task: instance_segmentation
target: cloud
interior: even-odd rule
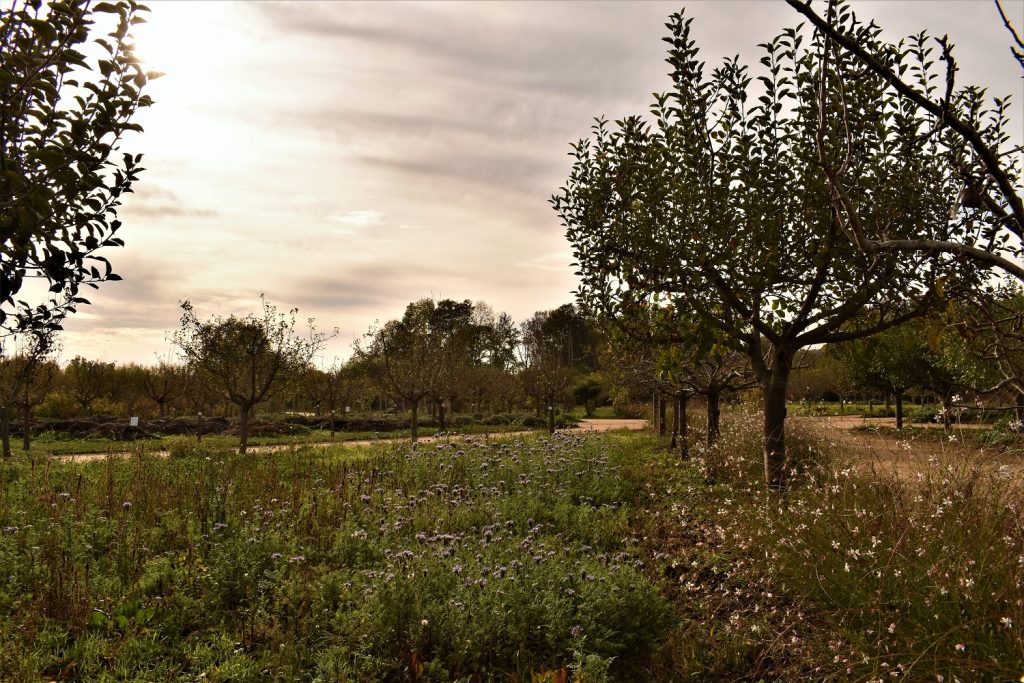
[[[152,219],[175,218],[184,216],[206,218],[216,217],[218,213],[212,209],[194,206],[174,192],[158,184],[139,181],[133,188],[131,193],[123,197],[120,213],[125,218],[141,218]]]
[[[381,223],[384,214],[378,211],[372,210],[354,210],[341,213],[332,213],[327,218],[328,221],[359,227],[364,227]]]
[[[570,143],[588,135],[595,115],[612,119],[648,112],[652,92],[668,90],[663,22],[680,4],[669,2],[431,3],[222,3],[203,15],[205,41],[230,33],[230,48],[206,54],[181,47],[183,71],[152,84],[156,104],[138,116],[146,132],[132,140],[132,151],[144,152],[147,169],[121,209],[127,246],[108,255],[125,282],[105,285],[69,324],[68,343],[121,359],[150,359],[154,348],[164,350],[163,332],[178,327],[178,299],[189,297],[203,316],[254,311],[261,291],[282,308],[296,306],[326,326],[362,334],[373,320],[399,316],[408,302],[429,295],[485,300],[519,320],[569,301],[576,281],[561,226],[546,200],[564,182],[571,166]],[[910,30],[929,24],[957,40],[962,82],[991,83],[994,95],[1020,88],[1019,68],[1003,69],[1006,35],[990,5],[987,19],[968,2],[873,3],[851,0],[858,11]],[[686,9],[709,70],[734,53],[751,65],[761,55],[757,46],[797,19],[785,3],[733,0],[688,3]],[[182,3],[171,27],[187,26],[195,10]],[[153,5],[151,28],[170,2]],[[1022,130],[1017,108],[1011,133]]]

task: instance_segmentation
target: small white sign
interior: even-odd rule
[[[345,406],[345,413],[349,413],[350,411],[350,406]]]
[[[134,427],[138,427],[139,423],[139,418],[136,416],[131,416],[129,422],[129,426]]]

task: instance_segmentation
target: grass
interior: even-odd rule
[[[598,406],[593,409],[592,413],[589,417],[585,415],[585,410],[583,406],[576,406],[568,413],[577,419],[621,419],[615,413],[614,406],[608,406]]]
[[[9,574],[0,591],[0,679],[15,680],[62,676],[80,679],[117,678],[247,680],[310,678],[324,680],[383,680],[407,677],[412,669],[420,680],[447,680],[494,674],[520,677],[570,666],[596,680],[610,671],[616,678],[638,676],[671,615],[655,583],[643,576],[637,543],[629,532],[631,490],[599,440],[565,436],[552,439],[437,443],[412,452],[399,446],[347,451],[299,448],[285,455],[236,456],[190,443],[164,460],[145,456],[89,464],[47,463],[6,465],[0,509],[0,558]]]
[[[102,453],[119,453],[141,449],[152,451],[164,450],[176,439],[195,437],[163,436],[128,441],[102,438],[74,438],[47,432],[33,439],[27,455],[37,457],[48,455],[64,455]],[[316,444],[351,441],[367,441],[377,439],[395,439],[410,438],[409,429],[390,432],[336,432],[333,439],[329,430],[313,430],[300,435],[250,436],[249,446],[266,446]],[[469,434],[502,433],[512,431],[524,431],[524,427],[500,425],[465,425],[458,428],[457,433]],[[238,437],[230,435],[205,435],[201,441],[215,448],[238,448]],[[419,427],[419,436],[432,436],[438,433],[437,427]],[[12,450],[15,456],[24,455],[25,451],[20,448],[20,442],[12,442]]]
[[[419,447],[294,448],[284,453],[239,456],[205,442],[175,441],[168,459],[141,456],[90,463],[17,461],[0,464],[0,564],[0,679],[151,680],[518,681],[890,680],[1017,680],[1024,672],[1024,549],[1020,481],[991,479],[956,462],[935,462],[914,482],[860,477],[841,453],[830,452],[813,434],[793,429],[794,486],[784,496],[764,491],[760,481],[758,417],[739,411],[728,414],[720,446],[709,450],[694,442],[695,459],[684,464],[651,434],[528,436],[486,441],[453,439]]]

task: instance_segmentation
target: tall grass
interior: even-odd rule
[[[872,454],[841,452],[819,434],[791,427],[794,488],[784,495],[765,492],[760,485],[756,413],[734,414],[720,447],[700,452],[699,466],[716,495],[677,513],[678,522],[693,525],[694,513],[702,519],[696,526],[712,530],[713,558],[733,557],[723,573],[748,600],[725,618],[758,632],[765,628],[753,615],[776,612],[778,618],[754,649],[756,666],[799,663],[801,675],[823,680],[1018,680],[1024,672],[1024,520],[1021,494],[1024,468],[990,468],[952,453],[926,461],[914,476],[864,475],[858,461]],[[708,588],[686,581],[700,594]]]
[[[302,448],[286,454],[239,456],[183,442],[165,459],[142,456],[87,465],[44,463],[6,467],[0,502],[0,561],[7,575],[0,585],[0,679],[32,680],[42,676],[93,679],[101,676],[225,680],[307,679],[324,680],[438,680],[527,677],[533,673],[572,667],[599,677],[639,678],[671,614],[656,585],[642,574],[638,546],[629,530],[631,490],[599,439],[563,436],[506,442],[452,440],[412,450],[393,448],[342,454]]]
[[[682,462],[654,435],[571,435],[503,440],[453,439],[419,447],[303,448],[243,456],[185,440],[174,443],[169,459],[144,455],[85,464],[45,461],[2,463],[0,479],[0,680],[143,680],[496,681],[922,680],[933,681],[1018,680],[1024,672],[1024,547],[1020,469],[997,469],[950,457],[923,462],[919,476],[867,475],[857,453],[842,452],[814,433],[789,428],[794,487],[782,496],[763,490],[758,413],[738,410],[728,414],[719,446],[705,448],[694,425],[693,461]]]

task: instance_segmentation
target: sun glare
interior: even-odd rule
[[[231,16],[231,3],[160,2],[151,4],[151,11],[146,17],[146,23],[135,28],[136,53],[148,68],[166,74],[161,80],[162,89],[172,87],[176,90],[187,90],[198,96],[209,95],[221,80],[224,71],[237,61],[246,48],[247,40],[235,18]]]

